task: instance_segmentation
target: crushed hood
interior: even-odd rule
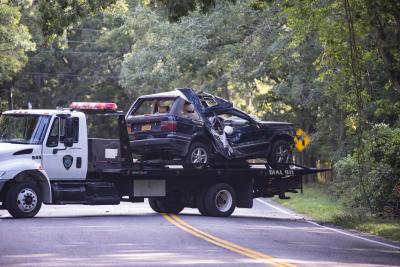
[[[234,107],[232,103],[222,98],[214,96],[210,94],[205,93],[201,93],[197,94],[193,89],[189,88],[182,88],[176,89],[186,97],[186,99],[194,105],[196,110],[201,113],[210,113],[215,111],[224,110]],[[208,101],[213,103],[213,105],[208,107],[204,105],[203,104],[203,103]]]
[[[275,127],[273,126],[280,127],[285,126],[289,127],[293,127],[294,125],[291,123],[284,122],[268,121],[260,121],[258,122],[261,127]]]

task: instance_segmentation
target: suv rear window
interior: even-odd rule
[[[131,115],[136,116],[152,115],[161,114],[169,114],[176,99],[172,98],[159,98],[157,99],[143,99],[139,106]]]

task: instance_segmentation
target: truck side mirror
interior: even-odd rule
[[[73,125],[73,118],[71,117],[67,117],[65,121],[65,127],[64,143],[65,147],[72,147],[74,142]]]

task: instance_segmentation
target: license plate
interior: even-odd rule
[[[151,125],[149,124],[144,124],[146,125],[142,125],[141,130],[143,131],[147,131],[151,130]]]

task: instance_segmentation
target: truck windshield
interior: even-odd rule
[[[4,115],[4,114],[0,116],[0,142],[6,143],[29,144],[41,144],[45,136],[48,125],[50,120],[50,116],[39,115],[17,114],[10,114]]]

